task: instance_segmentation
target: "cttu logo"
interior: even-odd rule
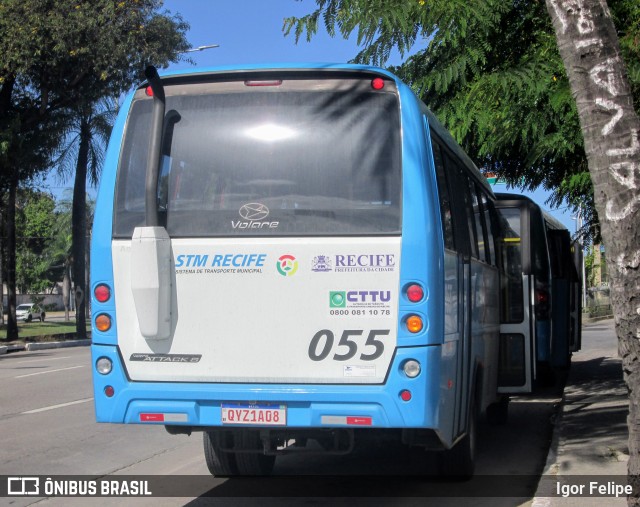
[[[330,308],[346,308],[346,295],[345,291],[330,291]]]
[[[361,291],[352,290],[350,291],[330,291],[329,298],[330,308],[365,307],[387,307],[391,300],[391,291],[378,290],[370,291]]]
[[[298,268],[298,260],[292,255],[286,254],[279,257],[279,258],[276,264],[277,269],[279,273],[283,276],[293,276],[297,272]]]

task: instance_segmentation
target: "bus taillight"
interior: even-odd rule
[[[95,325],[98,330],[103,332],[108,331],[111,327],[111,318],[107,315],[105,314],[101,314],[96,317],[95,321]]]
[[[377,77],[373,79],[372,78],[371,85],[374,90],[381,90],[384,88],[385,84],[383,79],[379,77]]]
[[[97,301],[103,303],[109,300],[111,291],[107,285],[101,284],[94,289],[94,295]]]
[[[537,320],[546,320],[550,318],[551,307],[550,302],[550,292],[544,287],[537,287],[534,293],[535,299],[535,303],[534,307],[535,311],[535,316]]]
[[[422,318],[416,315],[410,315],[406,320],[406,325],[408,330],[412,333],[416,333],[420,332],[423,328],[423,323]]]
[[[420,285],[416,284],[412,284],[407,287],[406,291],[406,295],[410,302],[415,303],[419,302],[423,299],[424,295],[424,290]]]

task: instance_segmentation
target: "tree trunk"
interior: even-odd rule
[[[63,302],[65,314],[65,321],[69,322],[69,304],[71,279],[70,274],[70,266],[65,258],[63,281],[62,285],[63,297]]]
[[[90,319],[91,317],[91,307],[90,303],[91,299],[90,272],[90,240],[91,236],[90,229],[90,225],[87,223],[87,227],[85,231],[85,293],[87,297],[87,304],[85,308],[86,317]],[[86,214],[85,217],[85,222],[88,222],[86,219]]]
[[[89,147],[91,140],[91,132],[89,123],[82,117],[80,132],[80,142],[76,167],[73,196],[72,211],[72,241],[73,275],[74,293],[76,305],[76,335],[78,339],[86,339],[86,322],[85,271],[86,217],[86,183]]]
[[[4,295],[3,264],[4,240],[3,240],[5,232],[5,213],[3,205],[4,195],[4,191],[0,186],[0,327],[4,326],[5,321],[4,318]]]
[[[10,341],[19,339],[16,315],[16,235],[15,222],[16,200],[18,181],[16,170],[12,169],[12,173],[10,181],[6,212],[7,256],[6,262],[7,276],[7,297],[8,301],[7,330],[7,339]]]
[[[620,50],[616,31],[605,0],[546,0],[547,8],[552,18],[559,49],[577,105],[594,193],[610,270],[611,300],[625,379],[629,392],[629,453],[628,473],[635,492],[629,499],[629,505],[640,505],[638,494],[640,466],[640,233],[638,228],[640,203],[640,119],[634,110],[632,96]]]
[[[0,212],[2,212],[2,225],[5,227],[3,231],[6,235],[6,241],[0,241],[0,253],[6,245],[6,268],[9,269],[10,265],[9,257],[13,254],[13,264],[14,282],[13,286],[14,298],[14,305],[13,320],[10,327],[9,323],[11,319],[7,317],[7,339],[13,339],[17,338],[18,332],[15,317],[15,195],[17,183],[14,185],[14,180],[17,179],[15,167],[5,158],[0,159],[0,172],[3,176],[0,188],[0,192],[4,193],[8,188],[13,188],[13,203],[6,201],[6,209],[0,205]],[[0,86],[0,124],[4,129],[8,122],[8,115],[12,102],[12,94],[15,86],[16,78],[15,74],[11,73],[4,76],[4,80]],[[0,273],[0,306],[3,312],[2,319],[4,325],[4,284],[2,280],[2,276]],[[11,221],[13,229],[13,251],[9,247],[9,221]],[[11,314],[10,307],[9,293],[10,289],[9,279],[7,277],[7,304],[8,314]],[[6,200],[10,201],[10,195]],[[9,327],[12,328],[10,333]]]

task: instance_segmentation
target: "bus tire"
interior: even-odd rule
[[[266,476],[271,474],[275,463],[275,455],[266,455],[261,452],[240,452],[235,455],[237,467],[239,475],[246,476]],[[240,442],[236,442],[236,446],[240,449],[254,449],[260,447],[260,438],[259,433],[255,431],[242,430],[236,434],[236,438],[240,438]]]
[[[474,473],[476,453],[477,431],[477,413],[475,400],[472,400],[469,410],[469,419],[467,433],[464,438],[457,443],[453,448],[443,451],[438,454],[438,471],[441,476],[447,477],[453,479],[466,480],[472,477]]]
[[[509,396],[502,396],[499,401],[491,404],[487,407],[486,414],[487,418],[487,422],[492,425],[503,425],[508,422]]]
[[[230,477],[238,474],[238,468],[236,462],[236,456],[232,453],[223,451],[220,446],[218,440],[218,435],[212,432],[203,432],[204,453],[207,466],[211,474],[216,477]]]

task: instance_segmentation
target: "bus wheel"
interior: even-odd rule
[[[207,466],[211,474],[216,477],[226,477],[233,476],[238,474],[238,468],[236,464],[236,458],[234,454],[229,452],[225,452],[220,448],[218,437],[223,438],[226,434],[217,434],[213,432],[209,432],[205,431],[203,434],[204,452]]]
[[[261,452],[238,452],[235,456],[239,474],[245,476],[263,476],[270,475],[273,469],[275,462],[275,455],[266,455]],[[259,448],[261,444],[259,433],[255,431],[242,430],[236,436],[241,442],[236,441],[236,448],[241,449],[254,449]]]
[[[438,470],[440,475],[451,478],[463,480],[467,480],[473,476],[475,465],[477,430],[477,414],[475,406],[475,402],[472,402],[470,409],[469,422],[466,436],[461,440],[451,449],[438,453]]]
[[[508,419],[509,397],[507,396],[502,396],[499,401],[488,406],[486,413],[488,423],[494,425],[503,425],[507,423]]]

